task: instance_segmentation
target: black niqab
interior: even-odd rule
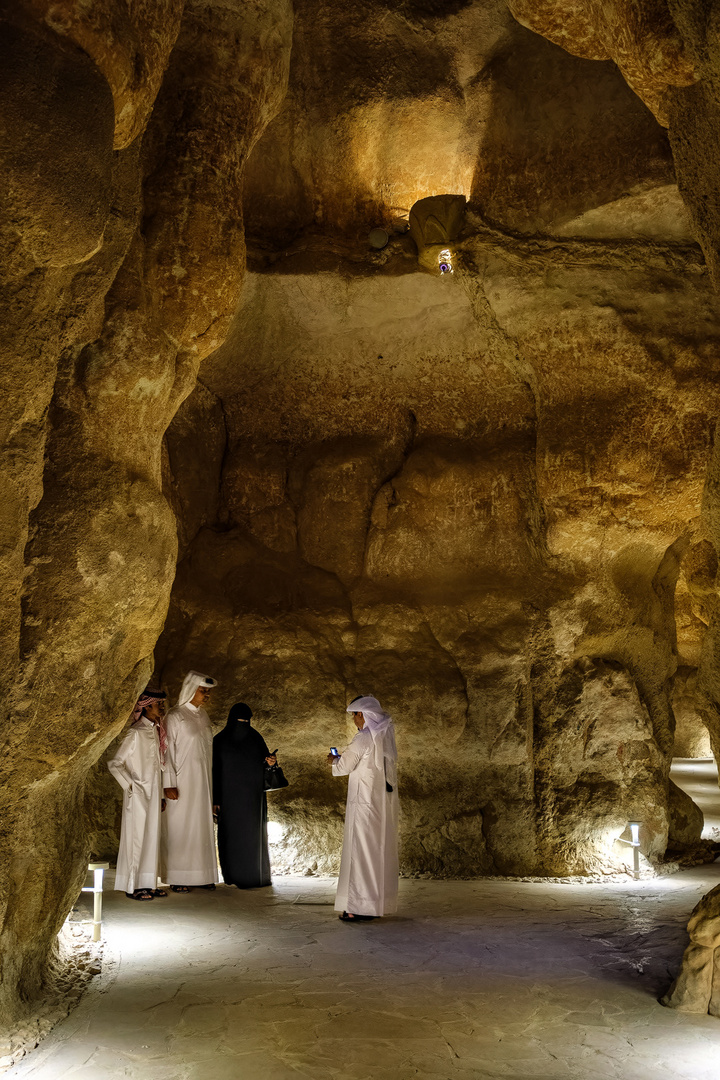
[[[244,702],[240,702],[235,704],[231,707],[226,725],[225,731],[231,730],[233,721],[250,721],[253,715],[252,711],[248,705]]]
[[[264,786],[265,776],[265,758],[270,753],[263,738],[249,723],[253,711],[244,703],[237,703],[230,711],[226,727],[213,739],[213,803],[220,807],[218,818],[218,848],[224,881],[244,889],[271,884],[267,831],[267,806]]]

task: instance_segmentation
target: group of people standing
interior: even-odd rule
[[[158,877],[175,892],[185,893],[196,887],[213,890],[219,880],[213,818],[218,822],[218,850],[224,882],[244,889],[271,884],[267,831],[266,771],[278,762],[258,731],[251,726],[252,710],[242,701],[231,708],[225,728],[213,738],[210,720],[205,708],[217,681],[193,670],[186,675],[176,706],[165,716],[166,693],[148,688],[136,702],[129,731],[107,766],[124,789],[122,821],[115,887],[134,900],[145,901],[168,895],[158,884]],[[349,776],[346,817],[336,908],[344,922],[362,922],[396,910],[398,878],[398,828],[397,756],[392,720],[374,697],[360,697],[347,706],[359,731],[342,755],[333,748],[326,758],[334,776]]]

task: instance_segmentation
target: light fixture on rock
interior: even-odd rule
[[[455,268],[455,256],[453,246],[459,235],[464,221],[466,202],[465,196],[448,194],[428,197],[415,203],[410,211],[409,218],[410,233],[417,247],[419,265],[434,274],[453,275]]]
[[[454,273],[453,260],[453,252],[447,248],[442,250],[438,254],[438,269],[441,274]]]

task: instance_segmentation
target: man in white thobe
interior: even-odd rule
[[[159,864],[162,799],[162,767],[165,738],[162,723],[166,694],[161,691],[146,690],[136,704],[133,714],[133,723],[114,756],[107,764],[110,771],[124,790],[120,840],[114,889],[124,891],[129,898],[145,901],[168,894],[157,888]]]
[[[168,743],[164,779],[168,801],[163,819],[161,855],[161,877],[176,892],[188,892],[193,885],[214,890],[218,876],[212,807],[212,729],[208,715],[203,707],[217,681],[192,670],[185,678],[177,704],[167,715],[166,726]]]
[[[398,888],[398,821],[397,754],[392,720],[373,696],[355,698],[348,708],[359,731],[342,755],[329,754],[327,759],[335,776],[348,776],[348,789],[342,854],[335,906],[343,922],[364,921],[396,911]]]

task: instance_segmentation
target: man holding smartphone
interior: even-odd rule
[[[334,746],[326,758],[334,776],[349,776],[342,854],[335,908],[343,922],[365,922],[396,911],[399,871],[398,858],[398,821],[397,754],[392,720],[372,695],[354,699],[347,708],[358,730],[348,748],[340,755]]]

